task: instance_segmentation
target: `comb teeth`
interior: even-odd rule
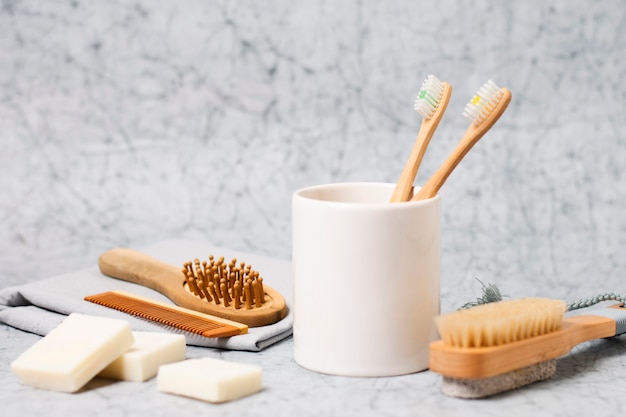
[[[238,335],[247,332],[247,326],[236,323],[240,326],[234,326],[216,317],[212,318],[207,315],[201,315],[189,312],[182,308],[174,306],[170,306],[120,292],[111,291],[104,293],[86,296],[85,300],[132,315],[206,337],[224,337]]]
[[[184,263],[182,273],[185,278],[188,288],[194,295],[209,302],[226,307],[231,307],[238,310],[242,308],[249,310],[258,307],[262,307],[265,302],[265,292],[263,286],[263,278],[254,270],[243,262],[237,265],[237,259],[233,258],[228,265],[221,256],[217,259],[211,254],[208,262],[197,259]]]
[[[414,104],[414,110],[425,119],[431,118],[438,106],[443,94],[443,84],[438,78],[431,74],[429,74],[422,84],[419,92]]]
[[[543,298],[526,298],[524,299],[503,301],[485,304],[465,310],[460,310],[437,317],[436,324],[444,344],[449,346],[466,348],[495,346],[513,342],[545,334],[560,329],[566,306],[563,301]]]
[[[477,92],[467,104],[462,115],[472,121],[475,126],[480,125],[492,112],[502,97],[502,92],[499,86],[495,84],[492,80],[488,80]]]

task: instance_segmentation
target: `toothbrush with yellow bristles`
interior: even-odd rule
[[[418,200],[427,199],[435,196],[448,177],[468,152],[496,122],[507,108],[512,96],[508,89],[499,87],[490,80],[482,86],[465,107],[463,115],[471,120],[471,124],[456,147],[448,158],[415,195],[412,200]]]
[[[396,185],[391,197],[390,202],[401,202],[408,201],[412,198],[413,185],[420,165],[427,147],[445,111],[451,96],[451,88],[450,84],[446,82],[442,82],[431,73],[424,81],[417,96],[414,106],[415,111],[423,117],[422,122],[413,149]]]

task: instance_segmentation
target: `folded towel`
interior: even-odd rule
[[[19,329],[44,336],[61,322],[66,316],[73,312],[101,316],[122,318],[130,322],[134,331],[154,331],[184,333],[189,345],[209,347],[233,350],[258,351],[290,336],[292,331],[291,293],[292,295],[291,266],[290,262],[212,246],[207,244],[182,240],[168,240],[140,250],[158,259],[173,265],[182,265],[186,261],[196,258],[207,259],[209,255],[223,256],[227,259],[235,258],[250,265],[262,274],[265,283],[280,292],[285,298],[288,308],[288,314],[283,320],[268,326],[250,328],[248,334],[225,338],[208,338],[149,321],[83,300],[85,296],[112,290],[120,290],[160,301],[171,303],[164,295],[143,286],[105,276],[95,267],[0,290],[0,322]]]

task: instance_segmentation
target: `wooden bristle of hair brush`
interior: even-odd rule
[[[264,283],[260,274],[244,263],[237,264],[236,259],[227,264],[222,257],[216,259],[211,255],[208,262],[201,262],[197,259],[187,262],[181,267],[170,265],[138,251],[124,248],[116,248],[103,253],[99,259],[99,266],[102,273],[108,276],[146,286],[165,295],[177,305],[189,309],[246,324],[251,327],[256,327],[272,324],[287,316],[287,307],[284,298],[280,293]]]
[[[201,262],[196,258],[193,262],[189,261],[183,264],[182,273],[186,280],[188,287],[196,296],[216,305],[223,304],[226,308],[232,304],[236,310],[244,308],[248,310],[260,307],[265,303],[265,294],[263,286],[263,278],[248,265],[243,262],[237,265],[237,259],[233,259],[227,264],[222,256],[217,259],[211,254],[208,261]]]
[[[626,309],[618,307],[602,308],[590,311],[588,315],[580,315],[563,318],[565,302],[540,298],[525,298],[527,299],[500,301],[450,313],[437,317],[436,323],[442,339],[431,344],[429,352],[429,368],[443,376],[442,391],[448,395],[465,398],[479,398],[520,387],[550,377],[556,370],[555,359],[567,353],[577,344],[594,339],[612,337],[626,332]]]
[[[85,300],[136,316],[209,338],[234,336],[248,333],[248,326],[244,324],[201,313],[180,307],[163,303],[121,291],[110,291],[108,292],[86,296]]]

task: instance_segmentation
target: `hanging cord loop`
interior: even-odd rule
[[[577,300],[568,304],[567,305],[567,311],[570,311],[585,308],[599,303],[605,301],[619,301],[622,305],[626,305],[626,297],[615,293],[603,293],[605,294],[600,294],[593,297],[585,298]]]

